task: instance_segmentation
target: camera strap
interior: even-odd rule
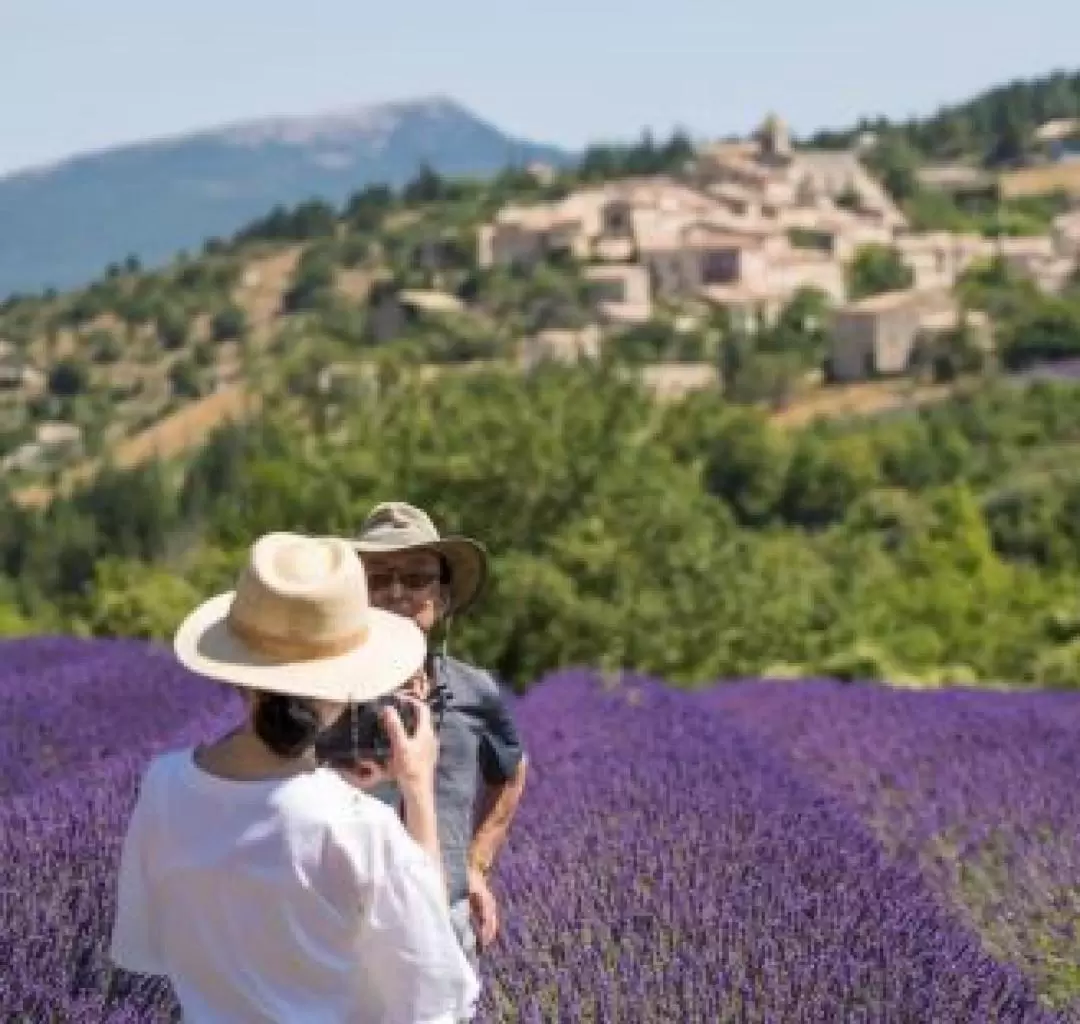
[[[354,759],[359,759],[359,736],[358,707],[355,701],[350,700],[349,704],[351,731],[351,746]]]

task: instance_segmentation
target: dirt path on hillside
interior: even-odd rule
[[[829,388],[795,401],[785,409],[773,413],[770,418],[776,425],[786,429],[796,429],[808,426],[816,419],[835,419],[849,417],[867,417],[919,406],[947,398],[955,391],[952,385],[929,385],[913,387],[910,382],[876,381]]]
[[[258,396],[251,397],[243,385],[234,385],[186,406],[143,431],[119,443],[113,451],[113,462],[120,468],[131,468],[156,458],[171,459],[203,444],[212,432],[229,420],[242,420],[259,408]],[[785,429],[799,429],[819,418],[867,417],[943,400],[954,392],[949,385],[931,385],[915,388],[904,382],[868,382],[824,391],[795,402],[788,408],[770,415],[771,422]],[[91,460],[74,467],[63,475],[58,489],[66,494],[73,486],[90,480],[100,467],[102,460]],[[42,486],[31,486],[15,491],[14,500],[25,506],[43,507],[51,500],[55,489]],[[421,375],[429,379],[438,375],[440,367],[425,367]]]
[[[117,444],[112,451],[112,462],[119,468],[128,469],[158,458],[164,460],[173,458],[202,445],[214,430],[231,420],[243,420],[259,407],[258,396],[250,396],[243,386],[236,385],[189,404],[137,434]],[[92,478],[102,465],[102,460],[94,459],[79,464],[63,474],[57,489],[38,485],[26,487],[13,493],[15,502],[27,507],[42,507],[50,501],[56,492],[67,493],[75,486]]]

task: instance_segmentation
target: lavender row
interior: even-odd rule
[[[689,697],[643,682],[605,692],[588,673],[567,673],[540,685],[516,706],[533,759],[532,783],[496,882],[505,897],[504,937],[485,963],[484,1021],[614,1021],[920,1021],[1039,1022],[1060,1019],[1040,1009],[1026,977],[992,959],[934,897],[911,858],[890,858],[865,822],[868,806],[834,783],[807,781],[814,772],[793,769],[780,728],[785,698],[792,718],[805,713],[801,689],[735,688],[725,696]],[[117,976],[104,962],[116,860],[139,773],[152,750],[215,735],[233,722],[234,707],[213,688],[176,672],[152,649],[103,647],[115,656],[111,676],[92,683],[101,720],[85,723],[92,736],[113,729],[133,738],[131,750],[88,759],[77,732],[53,735],[64,779],[43,781],[0,803],[0,963],[0,1017],[15,1020],[128,1021],[175,1018],[175,1007],[164,983]],[[41,692],[63,689],[63,666],[43,662]],[[83,668],[69,667],[70,692],[89,693]],[[32,750],[31,765],[11,768],[24,783],[33,776]],[[760,735],[750,736],[746,721],[756,718]],[[9,763],[0,762],[0,781],[7,782]],[[903,766],[903,749],[888,755]],[[842,701],[830,713],[843,719]],[[778,725],[768,736],[769,714]]]
[[[507,902],[507,935],[491,962],[486,1003],[491,1019],[611,1021],[1038,1021],[1055,1019],[1039,1007],[1030,984],[1015,970],[1000,965],[982,951],[976,938],[942,910],[916,871],[894,864],[848,808],[800,779],[781,758],[690,699],[644,682],[605,693],[585,674],[569,674],[545,682],[519,706],[534,756],[531,792],[503,864],[501,884]]]
[[[225,689],[196,678],[179,667],[166,649],[128,641],[49,640],[0,643],[0,797],[10,797],[32,792],[44,782],[75,777],[89,766],[105,762],[114,755],[146,755],[166,746],[179,726],[208,713],[237,707],[237,698]]]
[[[853,686],[827,682],[796,684],[751,682],[718,688],[702,699],[707,708],[751,732],[777,752],[786,754],[800,771],[857,810],[895,857],[915,861],[938,893],[958,908],[998,958],[1022,965],[1046,997],[1072,1020],[1080,1020],[1080,793],[1080,696],[1059,693],[1005,694],[967,691],[927,694],[899,692],[868,684]]]

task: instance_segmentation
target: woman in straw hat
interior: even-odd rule
[[[242,689],[249,713],[243,726],[211,745],[164,754],[153,761],[145,774],[123,847],[110,956],[120,967],[170,978],[187,1022],[309,1022],[313,1024],[443,1024],[471,1015],[479,985],[455,938],[440,872],[433,791],[436,744],[427,707],[416,701],[417,727],[411,738],[392,709],[383,718],[392,749],[386,769],[368,765],[367,780],[392,777],[403,796],[404,817],[317,762],[312,752],[315,736],[351,704],[372,701],[401,689],[424,665],[424,634],[411,622],[369,606],[363,566],[347,542],[274,533],[257,540],[235,590],[203,603],[182,624],[173,643],[180,662],[195,672]]]

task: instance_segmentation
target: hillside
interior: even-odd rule
[[[228,126],[188,136],[127,146],[0,178],[0,300],[9,293],[78,286],[92,279],[110,262],[132,254],[148,265],[166,261],[181,249],[199,249],[207,238],[229,234],[278,204],[292,205],[316,197],[338,205],[352,192],[371,183],[404,184],[425,162],[444,175],[489,174],[509,164],[563,163],[567,156],[556,148],[513,138],[449,99],[431,99],[374,106],[321,116],[266,120]]]
[[[185,602],[221,582],[249,538],[265,529],[351,531],[373,501],[401,494],[430,506],[447,528],[475,531],[499,554],[492,600],[456,635],[466,648],[516,683],[568,662],[642,668],[676,681],[768,672],[885,678],[919,687],[966,679],[1071,686],[1080,674],[1077,385],[1036,380],[1080,352],[1077,215],[1047,211],[1039,232],[1011,237],[916,229],[856,154],[793,147],[779,118],[769,117],[752,139],[694,148],[684,136],[590,148],[572,168],[508,169],[484,181],[422,171],[399,189],[368,185],[335,206],[316,200],[272,209],[232,234],[150,271],[125,262],[79,291],[0,304],[0,634],[50,630],[166,637]],[[888,351],[873,340],[888,327]]]
[[[993,309],[998,359],[1009,369],[1080,353],[1080,289],[1075,285],[1076,217],[1053,207],[1025,215],[1003,272],[982,283],[969,275],[1000,252],[992,237],[913,231],[906,206],[894,203],[855,154],[797,148],[775,166],[767,147],[786,144],[781,121],[770,117],[754,140],[696,148],[682,135],[623,147],[591,146],[577,165],[504,171],[485,180],[422,171],[398,189],[376,184],[357,189],[337,204],[316,200],[272,207],[227,236],[147,271],[131,258],[76,292],[13,299],[0,305],[0,470],[24,503],[41,504],[110,461],[126,467],[155,454],[168,459],[200,444],[214,427],[252,407],[267,389],[340,398],[363,389],[363,377],[386,361],[440,373],[486,365],[524,371],[542,360],[604,354],[666,401],[702,389],[769,410],[779,424],[802,427],[816,419],[903,410],[950,394],[955,377],[990,367],[984,357],[961,346],[873,379],[830,383],[831,317],[845,302],[900,288],[955,289],[976,310]],[[365,129],[369,141],[389,123],[371,117],[270,123],[232,129],[229,145],[321,145]],[[751,273],[748,250],[767,238],[770,265]],[[736,181],[748,172],[767,184],[769,203]],[[628,208],[630,225],[608,222]],[[683,265],[678,274],[669,272],[673,251]]]

